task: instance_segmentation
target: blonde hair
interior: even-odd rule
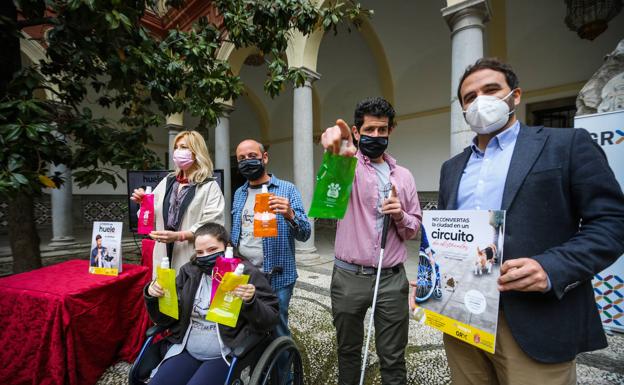
[[[214,166],[209,154],[207,145],[203,137],[199,132],[192,130],[183,131],[176,135],[174,142],[174,149],[180,139],[185,138],[189,149],[195,157],[195,162],[187,171],[187,176],[188,180],[197,183],[202,183],[208,178],[212,177]],[[175,171],[176,175],[181,174],[182,170],[175,166]]]

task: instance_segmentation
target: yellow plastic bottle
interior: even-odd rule
[[[232,327],[236,326],[242,304],[242,299],[233,295],[232,291],[238,286],[246,284],[249,280],[249,275],[243,275],[244,265],[239,263],[234,272],[229,272],[225,274],[210,305],[209,309],[206,316],[207,320]]]
[[[171,269],[169,265],[169,260],[167,256],[164,256],[161,261],[161,265],[157,269],[157,281],[165,293],[163,297],[158,298],[159,311],[164,314],[169,316],[175,319],[179,319],[178,310],[178,302],[176,286],[176,276],[175,269]]]

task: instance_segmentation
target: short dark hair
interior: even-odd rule
[[[508,86],[513,90],[519,86],[519,82],[517,76],[511,66],[501,61],[497,58],[488,57],[490,58],[480,58],[473,64],[467,67],[459,83],[457,91],[457,96],[460,103],[463,107],[463,102],[461,94],[461,87],[466,78],[477,71],[485,69],[490,69],[504,74]]]
[[[96,242],[99,238],[100,239],[103,237],[99,234],[97,234],[95,238]]]
[[[222,243],[227,246],[230,242],[230,238],[228,233],[224,226],[214,222],[210,222],[203,225],[196,230],[194,236],[196,240],[199,236],[208,235],[212,236]]]
[[[364,122],[364,117],[367,115],[379,118],[384,117],[388,117],[388,123],[390,128],[395,126],[394,117],[395,119],[395,111],[391,104],[388,101],[381,97],[369,97],[359,102],[356,106],[354,116],[354,124],[359,131]]]

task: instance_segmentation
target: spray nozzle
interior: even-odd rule
[[[268,185],[264,184],[262,186],[261,193],[268,193]]]
[[[240,276],[243,274],[244,269],[244,265],[241,263],[239,263],[236,268],[234,272],[235,275]]]
[[[152,192],[152,186],[147,186],[145,190],[145,194],[151,194]]]
[[[225,258],[233,258],[233,247],[229,246],[227,246],[225,252]]]
[[[170,267],[169,258],[166,256],[165,256],[161,259],[161,263],[160,267],[163,269],[169,269]]]

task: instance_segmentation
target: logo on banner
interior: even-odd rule
[[[615,145],[624,142],[624,129],[617,129],[613,131],[608,130],[606,131],[602,131],[598,133],[590,133],[590,135],[595,142],[601,146],[610,145]]]

